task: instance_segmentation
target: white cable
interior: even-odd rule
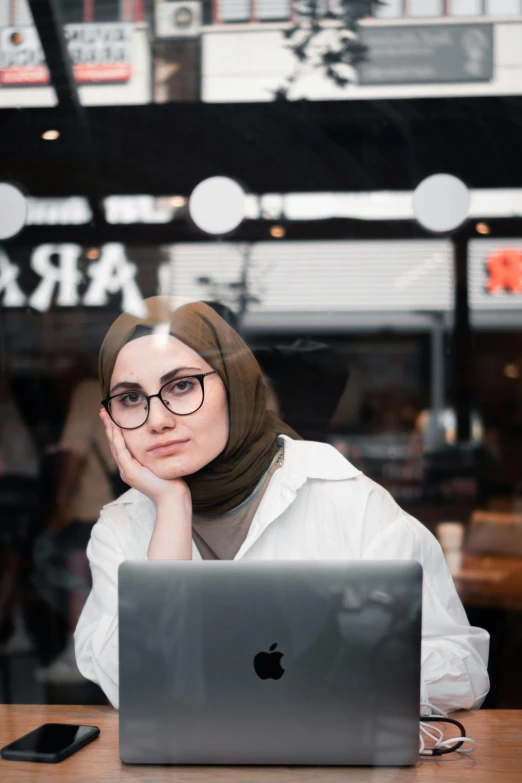
[[[431,729],[437,733],[433,734],[427,729],[426,724],[421,723],[420,727],[420,731],[431,739],[435,742],[443,741],[444,731],[438,728],[430,726]]]
[[[437,735],[439,740],[443,738],[444,730],[435,725],[430,725],[432,724],[422,721],[421,720],[420,726],[422,731],[430,736],[435,739],[437,739],[430,734],[431,730]],[[427,730],[429,726],[430,731]]]
[[[476,742],[474,739],[466,737],[459,736],[457,737],[448,739],[437,744],[432,749],[425,749],[424,740],[420,737],[421,741],[420,746],[419,755],[434,756],[433,751],[435,748],[440,749],[450,747],[452,743],[465,742],[469,742],[473,745],[469,748],[456,748],[454,752],[461,753],[471,753],[476,747]]]
[[[460,743],[471,743],[471,747],[465,748],[455,748],[455,752],[462,753],[471,753],[476,747],[476,741],[471,738],[463,736],[452,737],[445,740],[443,738],[444,734],[444,730],[429,723],[429,716],[423,716],[424,720],[420,721],[419,736],[419,755],[434,756],[434,750],[450,749],[452,745]],[[424,735],[430,738],[434,743],[432,747],[427,749],[425,744]],[[441,717],[448,717],[443,713]]]
[[[449,738],[440,742],[438,747],[450,747],[452,743],[465,742],[473,743],[470,748],[457,748],[456,752],[464,753],[468,753],[473,751],[476,747],[476,741],[472,738],[465,737],[459,736],[460,737]]]
[[[431,738],[434,742],[436,744],[443,739],[443,731],[437,727],[429,725],[431,729],[436,732],[436,735],[432,734],[427,728],[427,724],[421,721],[420,725],[420,729],[419,738],[420,744],[419,753],[422,754],[425,749],[425,744],[423,734],[424,734]]]

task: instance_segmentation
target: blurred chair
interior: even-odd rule
[[[465,545],[466,550],[473,554],[481,555],[522,556],[522,513],[476,510],[472,515],[467,531]]]

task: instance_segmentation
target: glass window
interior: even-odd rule
[[[222,0],[219,4],[219,18],[222,22],[245,21],[249,21],[251,14],[251,4],[250,0]]]
[[[404,0],[386,0],[385,5],[377,6],[374,9],[373,15],[377,18],[398,18],[403,16],[404,10]]]
[[[245,395],[266,385],[266,406],[310,443],[302,453],[311,477],[342,456],[384,488],[408,515],[409,551],[424,551],[425,527],[439,536],[470,624],[490,630],[492,686],[484,707],[522,710],[520,666],[522,589],[513,594],[522,569],[522,543],[516,533],[522,514],[522,210],[520,123],[522,98],[522,0],[307,0],[187,0],[202,9],[202,25],[180,0],[0,0],[0,715],[7,701],[7,725],[20,704],[55,703],[73,723],[79,704],[103,704],[115,694],[117,615],[114,588],[120,556],[146,559],[150,538],[118,516],[155,512],[131,493],[121,506],[109,503],[125,491],[99,414],[101,401],[124,379],[98,381],[97,356],[110,324],[123,312],[143,314],[143,298],[163,293],[173,306],[204,299],[245,339],[240,344],[227,329],[213,351],[204,338],[200,358],[212,363],[232,346]],[[152,398],[149,433],[132,430],[146,463],[174,481],[212,458],[202,439],[187,445],[195,460],[183,461],[184,444],[169,443],[168,431],[221,433],[218,463],[187,484],[195,502],[194,542],[200,553],[234,558],[227,545],[233,514],[207,526],[205,519],[242,505],[237,534],[245,534],[271,477],[270,464],[278,424],[270,417],[269,451],[247,454],[267,419],[261,397],[240,404],[230,374],[234,435],[242,430],[241,466],[225,445],[227,396],[218,375],[204,378],[201,412],[184,405],[206,367],[189,361],[189,342],[199,349],[196,334],[176,346],[188,360],[185,379],[172,377],[163,351],[171,346],[163,306],[157,328],[129,345],[128,379],[149,396],[170,384],[171,408]],[[326,510],[292,522],[273,518],[266,556],[349,557],[351,548],[338,549],[355,519],[349,502],[337,506],[340,484],[317,479],[297,490],[304,499],[319,492]],[[455,230],[434,233],[415,219],[413,191],[434,171],[460,177],[471,189],[468,218],[453,214]],[[378,487],[361,478],[345,491],[372,492],[361,542],[382,558],[401,536],[400,513]],[[486,689],[484,678],[456,684],[450,654],[427,662],[426,682],[441,676],[442,710],[468,703]],[[202,212],[223,220],[225,234],[206,234],[192,194],[203,178],[233,177],[245,190],[245,218],[241,223],[229,190],[202,196]],[[323,20],[329,10],[339,15],[348,8],[361,23],[360,62],[348,65],[342,47],[346,30]],[[72,637],[95,580],[79,662],[104,688],[80,674]],[[48,50],[63,24],[78,90],[68,85],[65,53]],[[310,2],[315,4],[320,28],[291,30]],[[27,226],[14,221],[17,195],[7,183],[17,183],[27,198]],[[46,28],[45,55],[56,64],[50,74],[29,8]],[[277,509],[285,477],[277,472],[266,501]],[[431,603],[437,623],[458,601],[449,581],[449,604]],[[437,593],[443,567],[427,558],[424,568]],[[126,383],[119,400],[128,412],[142,403]],[[457,658],[470,657],[460,634],[447,628]],[[206,404],[216,392],[222,409],[217,423]],[[181,462],[148,454],[180,447]],[[291,470],[293,445],[272,470]],[[383,600],[377,612],[399,611],[403,603]],[[69,112],[56,111],[53,78]],[[446,215],[457,205],[447,193],[439,203]],[[455,536],[453,549],[440,526],[449,520]],[[342,612],[340,632],[348,631],[352,615]],[[98,710],[82,712],[86,723],[96,723]],[[29,711],[17,736],[31,728]],[[75,117],[76,97],[88,109]],[[247,463],[260,473],[243,475]],[[94,528],[103,506],[105,522]],[[51,5],[60,15],[45,18]]]
[[[291,12],[291,4],[290,0],[259,0],[256,4],[256,14],[259,20],[278,20],[289,19]]]
[[[201,5],[201,18],[202,24],[206,25],[214,23],[214,5],[213,0],[202,0]]]
[[[60,0],[59,4],[61,17],[64,24],[78,24],[84,22],[84,4],[78,0]]]
[[[114,22],[122,20],[129,21],[134,18],[134,10],[129,4],[121,3],[120,5],[120,0],[94,0],[94,22]]]
[[[444,7],[443,0],[410,0],[408,4],[408,15],[411,17],[436,17],[444,15]]]
[[[459,16],[470,17],[482,15],[483,4],[482,0],[449,0],[448,10],[449,16]]]
[[[486,13],[490,16],[519,16],[522,10],[520,0],[486,0]]]

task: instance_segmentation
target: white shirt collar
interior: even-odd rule
[[[300,440],[294,440],[284,435],[279,435],[278,440],[284,442],[284,448],[285,452],[283,466],[286,473],[296,478],[303,479],[300,484],[308,479],[343,480],[354,478],[361,473],[333,447],[329,444],[319,442]]]

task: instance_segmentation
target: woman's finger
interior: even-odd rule
[[[119,429],[119,428],[113,426],[113,430],[112,434],[113,438],[113,446],[115,451],[117,464],[119,465],[121,471],[129,478],[135,470],[138,464],[127,448],[123,435]]]
[[[112,451],[113,437],[112,422],[106,411],[102,409],[99,414],[101,420],[104,426],[108,442]]]
[[[107,438],[110,450],[118,471],[121,472],[122,469],[119,463],[115,448],[114,447],[114,426],[110,418],[104,410],[100,411],[100,418],[104,425]]]
[[[111,422],[111,447],[116,461],[121,470],[123,467],[123,462],[125,459],[127,450],[122,435]]]
[[[102,408],[99,413],[99,416],[104,426],[107,436],[110,442],[112,439],[112,421],[105,410]]]
[[[155,476],[135,459],[127,447],[121,429],[115,425],[107,414],[104,412],[99,414],[105,425],[110,448],[121,477],[126,483],[133,487],[143,490],[147,493],[147,488],[150,484],[151,480],[156,483],[160,480]]]

